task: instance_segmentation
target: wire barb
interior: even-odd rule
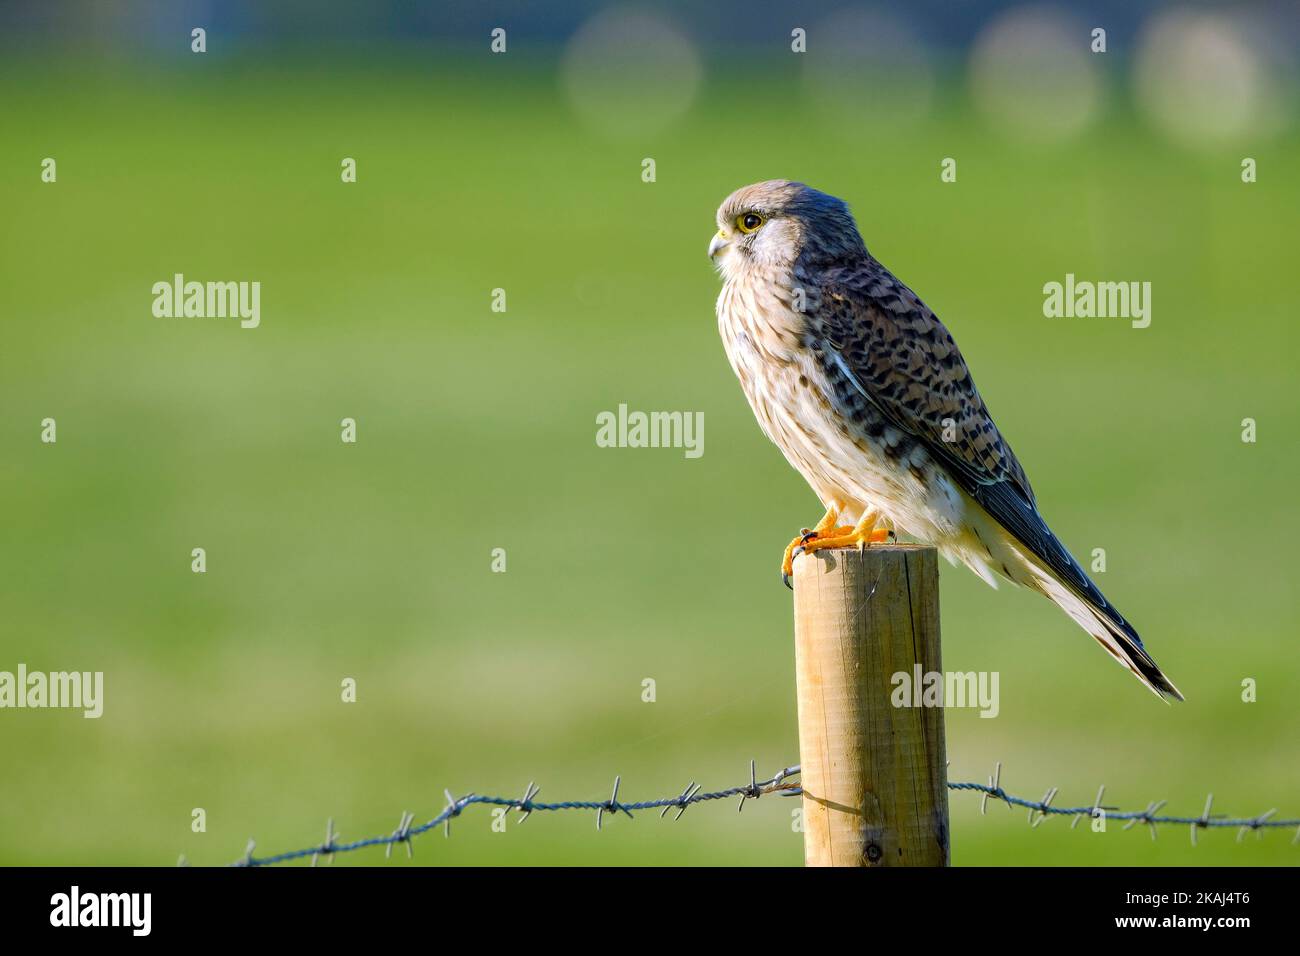
[[[1008,806],[1012,807],[1011,802],[1000,786],[1000,778],[1002,767],[1002,761],[996,761],[994,774],[989,777],[988,787],[984,789],[984,795],[981,802],[981,815],[986,815],[988,796],[995,796],[1007,801]]]
[[[540,788],[536,786],[535,782],[530,781],[526,789],[523,797],[516,806],[521,812],[519,820],[520,825],[526,821],[533,811],[532,805],[532,801],[540,791]]]
[[[1155,842],[1157,835],[1157,829],[1155,823],[1160,822],[1168,822],[1160,820],[1154,816],[1167,802],[1166,799],[1149,803],[1146,809],[1139,813],[1133,814],[1128,817],[1129,822],[1122,829],[1127,830],[1140,822],[1148,824],[1150,828],[1151,839]]]
[[[1239,830],[1237,835],[1236,842],[1241,843],[1246,832],[1250,830],[1258,831],[1270,817],[1277,813],[1277,808],[1273,808],[1242,825]]]
[[[743,812],[743,808],[747,799],[758,799],[761,795],[761,791],[756,776],[756,760],[750,759],[750,783],[749,787],[742,791],[740,800],[737,807],[737,812]]]
[[[459,801],[454,797],[450,791],[445,789],[444,794],[448,803],[443,812],[434,820],[443,824],[445,839],[450,837],[450,822],[452,818],[458,816],[462,810],[470,801],[471,794]]]
[[[410,826],[414,819],[414,814],[403,810],[398,824],[385,848],[385,859],[391,858],[392,847],[398,843],[404,843],[409,859],[413,858],[413,850],[410,837]]]
[[[332,865],[334,857],[334,846],[336,842],[338,834],[334,831],[334,821],[332,817],[327,820],[325,842],[312,854],[311,861],[311,866],[316,868],[319,855],[324,854],[326,857],[326,862]]]
[[[1037,806],[1030,809],[1029,816],[1029,822],[1032,828],[1036,828],[1047,816],[1050,810],[1050,805],[1059,790],[1055,787],[1051,787],[1045,794],[1043,798]],[[1035,819],[1035,814],[1039,815]]]
[[[679,797],[676,802],[665,805],[661,811],[661,819],[666,815],[669,810],[676,806],[678,811],[674,818],[674,821],[680,819],[682,815],[690,804],[691,798],[699,791],[700,787],[696,782],[692,781],[686,788]]]
[[[1207,795],[1205,806],[1201,817],[1191,822],[1189,829],[1191,842],[1193,847],[1197,846],[1197,832],[1199,828],[1204,828],[1210,825],[1210,811],[1212,807],[1213,799],[1213,794],[1212,792]]]
[[[1092,809],[1088,816],[1093,819],[1098,818],[1103,810],[1110,809],[1102,806],[1102,802],[1106,785],[1102,784],[1099,789]],[[1080,821],[1085,818],[1081,815],[1076,815],[1071,824],[1071,829],[1075,829]]]
[[[616,813],[620,810],[624,811],[631,819],[632,815],[628,808],[618,803],[618,792],[621,781],[621,776],[616,776],[614,782],[613,788],[610,799],[605,803],[597,807],[596,828],[600,832],[602,821],[603,813],[607,811]]]

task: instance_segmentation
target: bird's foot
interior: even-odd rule
[[[793,539],[784,551],[781,570],[782,581],[789,588],[793,589],[791,579],[793,572],[793,560],[798,553],[802,553],[807,544],[829,536],[840,537],[853,533],[853,526],[840,526],[838,527],[829,527],[819,530],[802,529],[801,534]]]
[[[855,528],[848,528],[847,533],[837,536],[819,536],[796,548],[793,553],[794,558],[801,554],[807,554],[822,550],[855,546],[864,547],[869,544],[886,542],[893,534],[888,528],[877,528],[866,531],[860,531]]]
[[[894,532],[888,528],[877,526],[878,514],[868,514],[855,526],[829,527],[813,531],[804,530],[803,534],[793,540],[786,550],[782,566],[782,581],[792,590],[793,560],[802,554],[810,554],[823,550],[856,546],[862,548],[874,543],[882,543],[894,537]]]

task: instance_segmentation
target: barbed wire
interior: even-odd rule
[[[388,859],[396,846],[404,846],[409,858],[413,856],[413,838],[441,826],[449,837],[451,821],[472,805],[483,805],[519,811],[521,825],[535,812],[584,810],[596,812],[596,827],[600,831],[605,813],[632,815],[634,811],[659,809],[661,818],[675,808],[677,820],[693,804],[740,797],[736,810],[742,811],[746,802],[766,795],[801,796],[802,787],[791,779],[801,774],[799,765],[785,767],[769,779],[757,780],[755,761],[750,761],[750,783],[705,793],[694,780],[676,796],[633,802],[619,801],[620,777],[616,777],[608,800],[541,802],[536,799],[541,789],[531,781],[520,798],[468,794],[459,798],[444,790],[447,803],[441,812],[425,823],[413,826],[414,814],[404,810],[393,833],[341,843],[332,818],[327,821],[325,841],[318,845],[264,857],[254,856],[256,842],[250,839],[243,857],[229,865],[237,867],[263,867],[309,858],[313,867],[322,856],[331,863],[334,855],[382,845]],[[1267,829],[1297,828],[1291,844],[1300,843],[1300,819],[1275,819],[1276,807],[1250,818],[1234,818],[1212,813],[1213,794],[1208,795],[1202,815],[1194,817],[1159,814],[1166,800],[1152,801],[1141,811],[1124,811],[1102,804],[1105,788],[1102,784],[1092,805],[1067,807],[1052,805],[1059,789],[1053,786],[1037,801],[1010,794],[1001,787],[1002,762],[998,762],[987,784],[948,781],[948,790],[982,793],[981,814],[986,814],[990,797],[1006,803],[1008,807],[1028,809],[1028,823],[1035,829],[1049,816],[1072,816],[1072,830],[1085,817],[1126,821],[1124,831],[1140,823],[1148,825],[1154,841],[1158,825],[1189,825],[1192,846],[1196,846],[1199,829],[1238,827],[1237,843],[1249,832]],[[189,865],[183,855],[179,865]]]
[[[1197,817],[1162,815],[1158,812],[1167,804],[1167,800],[1152,801],[1142,811],[1122,811],[1115,807],[1102,805],[1106,785],[1102,784],[1092,805],[1080,807],[1059,807],[1051,805],[1060,788],[1050,787],[1041,800],[1035,801],[1008,794],[1000,785],[1002,764],[999,760],[987,784],[967,782],[948,782],[948,789],[956,791],[973,791],[982,793],[981,814],[985,814],[990,796],[1001,800],[1011,807],[1029,808],[1028,823],[1035,828],[1050,815],[1073,816],[1072,829],[1084,818],[1100,818],[1127,821],[1123,829],[1127,830],[1140,823],[1149,824],[1152,840],[1156,839],[1158,825],[1188,825],[1192,846],[1197,845],[1197,831],[1208,828],[1238,828],[1237,842],[1241,842],[1247,832],[1273,828],[1297,828],[1291,844],[1300,843],[1300,819],[1272,819],[1278,811],[1275,807],[1255,817],[1245,818],[1232,818],[1222,814],[1212,814],[1213,794],[1208,794],[1202,814]]]
[[[468,807],[478,804],[518,810],[522,815],[519,822],[524,822],[534,812],[581,810],[596,811],[596,827],[601,830],[604,814],[621,812],[631,817],[633,811],[661,809],[661,817],[675,807],[678,811],[673,819],[678,819],[693,804],[739,796],[738,811],[743,809],[745,801],[774,793],[793,796],[803,793],[798,785],[788,780],[800,772],[797,766],[784,768],[770,779],[759,781],[756,776],[756,763],[750,760],[750,784],[705,793],[693,780],[679,795],[646,801],[626,802],[618,800],[621,778],[616,776],[610,798],[604,801],[567,801],[552,803],[535,800],[540,790],[534,782],[529,783],[522,797],[512,798],[471,794],[458,798],[446,791],[447,804],[439,814],[425,823],[412,827],[414,815],[404,811],[396,829],[390,834],[362,839],[348,843],[338,843],[332,819],[327,821],[325,842],[320,845],[261,858],[254,857],[255,841],[250,840],[244,857],[230,865],[238,867],[266,866],[311,857],[314,866],[321,855],[331,859],[334,854],[383,845],[389,858],[394,846],[403,844],[409,857],[413,856],[412,839],[441,825],[445,836],[450,836],[450,822]]]

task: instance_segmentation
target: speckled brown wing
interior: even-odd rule
[[[873,259],[857,266],[826,269],[819,278],[819,306],[811,317],[814,331],[839,354],[852,378],[891,423],[919,441],[970,491],[968,486],[1007,483],[1032,506],[1035,499],[1023,469],[994,424],[950,333],[915,294]]]
[[[1038,513],[1034,495],[1022,467],[992,421],[950,333],[910,289],[870,257],[860,263],[823,269],[819,274],[817,307],[809,317],[809,331],[830,354],[831,363],[841,364],[847,382],[882,413],[889,422],[922,445],[955,482],[1063,582],[1109,620],[1120,633],[1142,649],[1140,637],[1098,589]],[[950,441],[945,441],[946,419],[951,422]]]

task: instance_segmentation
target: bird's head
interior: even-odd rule
[[[731,194],[717,210],[718,231],[710,243],[709,254],[720,272],[729,277],[751,268],[789,268],[799,261],[815,265],[866,251],[846,202],[800,183],[781,180],[772,180],[742,187]]]

